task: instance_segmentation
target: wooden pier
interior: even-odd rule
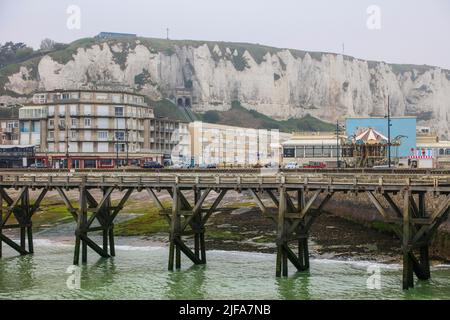
[[[205,225],[211,215],[218,210],[223,198],[228,191],[247,191],[252,195],[262,214],[274,221],[277,234],[276,276],[287,276],[289,262],[299,271],[309,270],[308,234],[315,220],[323,211],[329,200],[337,193],[351,193],[369,198],[385,222],[389,224],[400,241],[403,252],[403,289],[414,287],[414,274],[421,280],[430,279],[430,268],[428,252],[430,242],[440,224],[447,219],[450,212],[450,171],[395,171],[390,172],[338,171],[291,171],[270,173],[251,170],[251,172],[227,170],[163,172],[130,171],[90,172],[77,172],[27,171],[0,171],[0,257],[2,242],[23,255],[33,253],[32,218],[48,191],[55,189],[77,224],[75,232],[74,264],[83,263],[87,262],[87,248],[91,249],[102,257],[114,256],[114,219],[123,208],[133,192],[145,192],[170,224],[170,238],[168,270],[180,269],[182,254],[195,264],[206,264]],[[156,193],[166,190],[173,200],[170,212],[164,209]],[[425,199],[426,194],[443,199],[435,210],[431,210]],[[4,234],[3,229],[19,228],[20,239],[17,243]],[[79,207],[74,207],[65,193],[69,190],[79,191]],[[111,196],[116,190],[125,191],[118,204],[112,205]],[[98,244],[88,234],[94,232],[102,232],[102,243]],[[215,193],[216,197],[211,206],[205,206],[206,197]],[[185,242],[185,236],[194,236],[194,247],[190,248]],[[194,202],[189,202],[185,195],[186,191],[194,191]],[[102,191],[102,197],[96,200],[91,192],[96,189]],[[30,190],[38,190],[40,194],[34,199],[30,199]],[[264,204],[263,198],[269,199],[274,205],[269,207]],[[402,201],[394,201],[394,194],[400,194]],[[17,223],[8,223],[11,216],[15,217]],[[93,226],[94,221],[98,222],[98,226]],[[333,208],[326,208],[332,213]]]

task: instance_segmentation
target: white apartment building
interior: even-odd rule
[[[19,110],[20,130],[20,144],[33,144],[39,147],[37,157],[46,163],[50,162],[55,166],[65,166],[79,168],[113,167],[120,164],[150,160],[162,160],[162,154],[152,152],[149,147],[150,133],[149,134],[150,119],[154,118],[153,109],[145,103],[144,96],[135,93],[115,91],[71,90],[54,90],[56,91],[40,92],[34,94],[32,103],[27,105]]]

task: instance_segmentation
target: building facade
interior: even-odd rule
[[[430,128],[421,128],[423,127],[417,129],[417,140],[415,149],[411,149],[409,157],[410,159],[417,158],[430,158],[434,160],[437,167],[450,168],[450,141],[442,140],[435,133],[431,132]]]
[[[332,162],[336,162],[342,155],[341,145],[346,136],[340,135],[339,139],[334,132],[298,132],[293,134],[291,138],[283,143],[283,164],[294,163],[300,166],[308,165],[312,162],[318,162],[326,164],[333,165]]]
[[[279,164],[281,160],[281,143],[289,138],[291,134],[281,133],[277,130],[255,129],[246,128],[195,121],[189,124],[190,146],[190,152],[191,164],[198,165],[203,165],[214,164],[218,166],[250,166],[258,164],[263,165],[269,163],[275,163]],[[187,154],[185,158],[190,158]]]
[[[65,90],[58,90],[49,92],[41,92],[34,94],[32,103],[25,106],[19,110],[20,129],[20,143],[38,146],[36,157],[46,164],[58,167],[65,166],[79,168],[111,167],[150,160],[162,159],[162,155],[158,153],[153,153],[149,146],[150,136],[150,119],[154,118],[153,109],[145,103],[144,96],[135,93],[116,91]]]
[[[0,144],[3,145],[17,145],[19,142],[19,120],[17,119],[0,119]]]
[[[185,163],[188,161],[184,155],[187,152],[189,143],[189,127],[188,123],[164,118],[154,118],[150,120],[149,133],[148,140],[149,152],[163,155],[161,159],[156,159],[162,164],[169,165],[173,162],[181,162]]]

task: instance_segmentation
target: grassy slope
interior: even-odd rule
[[[291,119],[280,121],[275,120],[263,114],[253,110],[248,110],[241,106],[239,102],[234,101],[230,110],[222,112],[213,111],[209,111],[203,114],[197,114],[198,118],[199,118],[206,122],[211,122],[221,124],[245,127],[259,129],[278,129],[283,132],[302,131],[330,131],[334,130],[334,125],[329,123],[324,122],[318,119],[308,115],[300,119]]]
[[[241,106],[239,102],[233,101],[231,109],[223,112],[211,111],[204,113],[194,113],[199,120],[206,122],[251,128],[260,129],[278,129],[283,132],[302,131],[330,131],[334,130],[334,125],[329,123],[324,122],[318,119],[308,115],[300,119],[291,119],[283,121],[277,121],[263,114],[253,110],[248,110]],[[166,117],[170,119],[185,121],[189,121],[183,113],[178,107],[168,100],[164,99],[159,101],[151,101],[150,103],[154,108],[156,117]]]
[[[164,100],[154,101],[150,101],[150,105],[154,107],[155,118],[156,117],[162,117],[171,119],[175,120],[188,121],[185,116],[183,112],[174,104],[170,101],[166,99],[162,99]]]

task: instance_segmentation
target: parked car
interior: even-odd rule
[[[213,163],[209,164],[207,164],[206,168],[210,169],[214,169],[217,168],[217,165]]]
[[[321,169],[326,168],[326,164],[322,162],[312,161],[311,161],[307,164],[303,165],[303,168],[308,168]]]
[[[279,166],[279,164],[275,162],[271,162],[267,163],[263,166],[266,168],[278,168]]]
[[[170,168],[177,169],[186,169],[191,168],[191,164],[185,163],[175,163],[175,164],[170,167]]]
[[[295,162],[289,162],[289,163],[285,165],[285,169],[295,169],[299,167],[297,163]]]
[[[34,163],[30,164],[30,168],[45,168],[47,167],[43,164],[45,163],[38,162],[36,163]]]
[[[156,161],[147,161],[143,163],[142,168],[163,168],[165,167],[158,162]]]

